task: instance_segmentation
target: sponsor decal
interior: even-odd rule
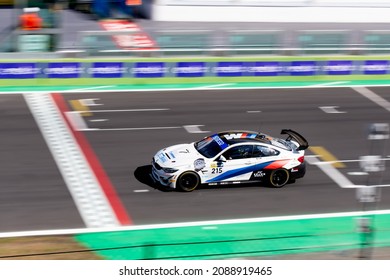
[[[164,163],[168,160],[167,159],[164,153],[160,153],[156,156]]]
[[[245,133],[233,133],[229,134],[226,134],[224,135],[225,139],[229,140],[233,139],[248,138],[255,138],[256,136],[256,134],[249,133],[251,134]]]
[[[123,77],[123,74],[127,72],[127,68],[123,67],[123,63],[121,62],[96,62],[94,63],[93,63],[91,68],[88,69],[88,73],[89,73],[95,78],[118,78]]]
[[[261,178],[265,176],[266,174],[266,173],[262,171],[258,171],[253,173],[253,177],[257,178]]]
[[[84,69],[79,62],[51,62],[53,63],[48,63],[48,67],[44,69],[44,73],[46,74],[48,78],[79,78],[80,74],[84,73]]]
[[[318,70],[317,62],[315,61],[292,61],[290,65],[286,68],[287,72],[289,72],[291,76],[310,76],[315,75],[317,70]]]
[[[194,162],[194,167],[195,171],[199,171],[203,169],[204,168],[206,164],[205,165],[205,160],[201,158],[197,159]]]
[[[203,77],[209,70],[208,66],[207,68],[205,62],[178,62],[175,67],[174,66],[171,70],[172,73],[176,74],[176,77]]]
[[[224,163],[220,161],[216,162],[214,162],[210,164],[210,168],[223,167],[224,167]]]
[[[244,66],[244,62],[218,62],[216,67],[213,67],[213,72],[217,74],[217,76],[222,77],[226,77],[243,76],[243,73],[246,72],[246,68]]]
[[[388,74],[389,66],[389,61],[385,60],[367,60],[369,61],[365,61],[363,65],[361,65],[361,70],[364,74],[369,75],[381,75]]]
[[[229,146],[217,135],[213,135],[212,137],[221,148],[222,149],[224,149]]]
[[[0,63],[0,79],[31,79],[36,78],[36,75],[41,73],[41,68],[38,68],[36,63]]]
[[[352,71],[356,70],[355,69],[355,66],[354,66],[352,61],[349,61],[339,60],[337,61],[328,61],[326,65],[323,68],[327,75],[351,75]]]
[[[132,70],[133,73],[135,77],[140,78],[157,78],[164,77],[168,70],[164,62],[137,62]]]

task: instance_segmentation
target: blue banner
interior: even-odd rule
[[[287,66],[286,72],[290,74],[292,76],[311,76],[316,75],[316,73],[318,69],[317,62],[315,61],[292,61],[289,66]]]
[[[270,62],[255,62],[254,65],[249,68],[249,72],[254,73],[255,76],[276,76],[283,72],[283,69],[280,62],[274,62],[268,61]]]
[[[177,77],[203,77],[208,71],[208,67],[206,67],[206,63],[204,62],[178,62],[172,71],[176,76]]]
[[[124,67],[122,62],[96,62],[94,63],[93,63],[91,68],[88,69],[88,73],[92,74],[92,77],[97,78],[120,78],[124,76],[123,74],[127,72],[127,68]]]
[[[164,62],[138,62],[137,64],[136,62],[132,71],[135,77],[140,78],[157,78],[164,77],[168,70],[167,69]]]
[[[41,69],[37,67],[37,63],[0,63],[0,79],[32,79],[36,78],[36,75],[41,73]]]
[[[79,78],[80,74],[84,72],[84,68],[81,67],[81,63],[77,62],[55,62],[51,63],[48,63],[48,67],[44,69],[44,73],[46,74],[48,78]]]
[[[388,74],[389,66],[389,61],[385,60],[368,60],[367,62],[366,60],[362,66],[361,65],[362,71],[365,75],[381,75]]]
[[[243,73],[246,72],[246,67],[244,67],[244,62],[219,62],[216,64],[218,65],[213,68],[213,72],[217,74],[217,76],[222,77],[230,77],[243,76]]]
[[[49,62],[8,62],[0,63],[0,79],[47,79],[110,78],[199,78],[203,77],[220,79],[226,77],[258,77],[259,82],[264,77],[280,77],[282,82],[284,76],[307,76],[306,80],[311,80],[310,76],[320,76],[327,77],[342,75],[390,75],[390,59],[346,60],[338,60],[334,58],[330,60],[322,59],[317,61],[313,60],[279,61],[196,61],[148,62],[123,62],[119,61],[103,62],[63,62],[59,61]]]
[[[324,67],[324,71],[325,71],[327,75],[351,75],[355,68],[354,64],[353,66],[353,61],[335,60],[337,61],[328,61],[326,65]]]

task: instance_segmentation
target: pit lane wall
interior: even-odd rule
[[[199,83],[269,82],[316,81],[385,80],[390,79],[390,56],[339,56],[325,57],[294,56],[290,57],[250,57],[176,58],[140,58],[124,60],[112,58],[106,59],[72,59],[16,61],[0,61],[0,86],[49,86],[88,85],[92,86],[130,84],[135,85]]]

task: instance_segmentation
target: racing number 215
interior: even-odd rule
[[[222,168],[220,167],[216,167],[218,168],[212,168],[211,174],[212,173],[213,174],[217,174],[222,173]]]

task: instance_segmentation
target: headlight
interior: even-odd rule
[[[178,169],[172,168],[162,168],[165,173],[174,173],[178,171]]]

